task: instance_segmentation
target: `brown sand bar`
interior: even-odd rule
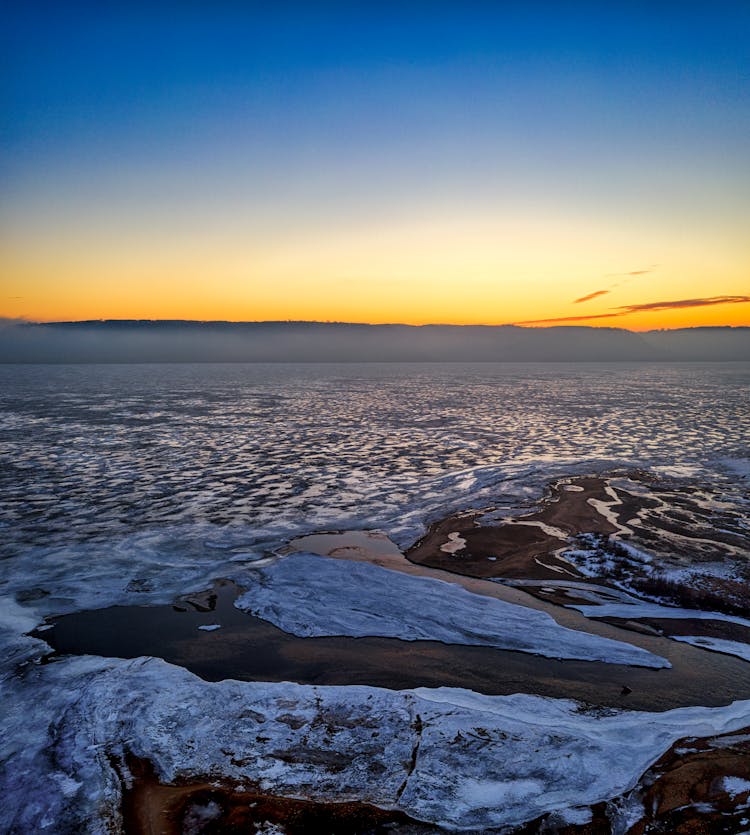
[[[282,832],[292,835],[319,832],[328,835],[345,835],[399,833],[403,835],[426,835],[442,832],[440,828],[417,822],[398,810],[386,810],[361,802],[322,802],[271,795],[254,785],[239,786],[210,779],[174,784],[160,783],[150,762],[130,756],[127,763],[128,777],[120,776],[123,794],[123,830],[131,835],[183,835],[187,832],[215,833],[242,832]]]
[[[289,545],[289,550],[310,552],[339,559],[370,562],[383,567],[417,576],[429,577],[457,584],[470,591],[547,612],[555,621],[566,627],[637,645],[669,660],[673,669],[657,671],[665,691],[662,695],[653,694],[663,707],[639,709],[663,709],[670,697],[663,699],[670,687],[689,690],[697,700],[680,704],[705,704],[708,691],[713,691],[719,679],[726,681],[726,693],[735,693],[729,699],[746,698],[750,690],[750,664],[739,659],[673,641],[659,635],[649,633],[648,629],[638,630],[637,625],[588,619],[578,612],[532,596],[518,588],[510,587],[488,579],[472,577],[410,562],[384,534],[372,531],[314,534],[294,539]],[[653,686],[661,690],[651,672],[643,681],[650,680]],[[556,662],[566,667],[577,662]],[[543,692],[533,688],[522,692]],[[636,669],[629,668],[628,678]],[[676,691],[671,695],[680,699]],[[555,695],[571,695],[567,692]],[[546,658],[544,664],[552,663]]]
[[[579,578],[579,573],[555,553],[566,544],[567,537],[584,532],[611,534],[622,530],[610,508],[621,501],[602,477],[582,477],[556,483],[540,509],[526,515],[494,525],[481,525],[477,521],[486,511],[477,511],[455,514],[430,526],[425,536],[406,551],[409,561],[475,577],[497,577],[521,579],[559,579],[565,576]],[[463,549],[457,550],[450,548],[451,534],[458,534],[464,543]]]

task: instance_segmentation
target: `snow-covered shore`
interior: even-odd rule
[[[723,708],[685,708],[659,713],[588,709],[573,701],[521,695],[495,697],[449,688],[392,691],[368,687],[318,687],[288,683],[205,682],[184,670],[153,658],[124,661],[83,657],[28,668],[22,676],[7,678],[1,689],[6,716],[2,752],[0,827],[7,832],[102,832],[118,825],[123,787],[115,766],[124,771],[126,753],[149,760],[163,782],[206,779],[238,785],[251,781],[270,793],[327,800],[356,799],[401,810],[419,820],[433,821],[456,831],[482,831],[535,819],[544,813],[588,805],[617,796],[634,786],[643,771],[679,738],[724,733],[750,725],[750,701],[738,702]]]

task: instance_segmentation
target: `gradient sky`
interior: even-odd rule
[[[32,1],[6,11],[0,46],[2,124],[0,166],[0,316],[47,320],[103,318],[287,319],[476,323],[565,321],[640,329],[705,324],[750,324],[750,2],[504,3],[306,4],[200,3],[39,4]]]

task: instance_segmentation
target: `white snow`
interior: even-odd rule
[[[539,794],[545,787],[541,781],[532,779],[511,779],[503,781],[489,780],[467,780],[460,788],[462,801],[474,809],[491,809],[497,806],[522,803],[529,798]]]
[[[641,602],[639,599],[617,588],[576,581],[547,579],[543,580],[503,579],[501,584],[520,588],[529,587],[539,587],[541,591],[550,591],[561,590],[565,592],[571,592],[573,596],[595,603],[607,603],[615,601],[637,604]]]
[[[556,814],[556,820],[559,824],[582,826],[592,821],[593,816],[590,807],[581,807],[577,808],[573,808],[562,810]]]
[[[451,688],[392,691],[364,686],[319,687],[282,683],[224,681],[212,684],[158,659],[121,660],[80,657],[27,668],[24,674],[0,684],[6,731],[0,741],[1,831],[35,832],[53,820],[58,831],[105,832],[118,827],[121,786],[112,764],[122,763],[127,752],[150,761],[163,782],[212,779],[241,784],[256,780],[274,794],[337,801],[357,799],[402,811],[457,831],[474,832],[522,823],[546,813],[588,806],[617,796],[633,787],[646,769],[677,740],[733,732],[750,725],[750,700],[719,708],[683,708],[660,713],[584,710],[577,702],[525,695],[487,696]]]
[[[234,602],[238,608],[271,622],[285,631],[303,637],[346,635],[354,637],[379,636],[411,640],[434,640],[452,644],[490,646],[552,657],[591,660],[651,667],[669,667],[668,661],[636,646],[559,626],[548,613],[469,592],[456,584],[435,579],[411,576],[367,563],[338,560],[307,554],[293,554],[252,574],[245,580],[247,591]]]
[[[672,636],[674,640],[687,643],[710,650],[731,655],[750,661],[750,644],[741,642],[704,636],[681,636]]]
[[[644,602],[642,603],[604,603],[596,605],[574,604],[566,604],[567,608],[575,609],[581,612],[584,616],[592,618],[601,618],[608,617],[632,619],[650,618],[714,620],[730,622],[750,628],[750,620],[735,616],[717,612],[666,606]]]
[[[734,776],[727,776],[723,778],[722,784],[723,790],[733,798],[734,798],[741,794],[750,793],[750,782],[742,778]]]
[[[7,631],[10,634],[15,634],[22,635],[33,630],[43,620],[32,609],[19,605],[14,598],[7,597],[0,597],[0,628]]]
[[[200,630],[210,632],[208,631],[213,631],[217,630],[221,628],[221,624],[208,624],[204,625],[201,625],[197,627]]]
[[[43,618],[32,608],[19,605],[13,598],[4,595],[0,600],[0,678],[12,673],[15,666],[39,657],[44,651],[48,649],[47,644],[39,639],[27,637],[25,633],[29,632],[42,622]]]

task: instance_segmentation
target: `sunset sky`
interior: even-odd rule
[[[0,45],[2,123],[0,169],[0,316],[45,320],[116,318],[289,319],[422,323],[577,323],[642,329],[714,324],[750,325],[750,5],[746,2],[501,3],[303,4],[205,3],[38,4],[32,1],[7,10]]]

